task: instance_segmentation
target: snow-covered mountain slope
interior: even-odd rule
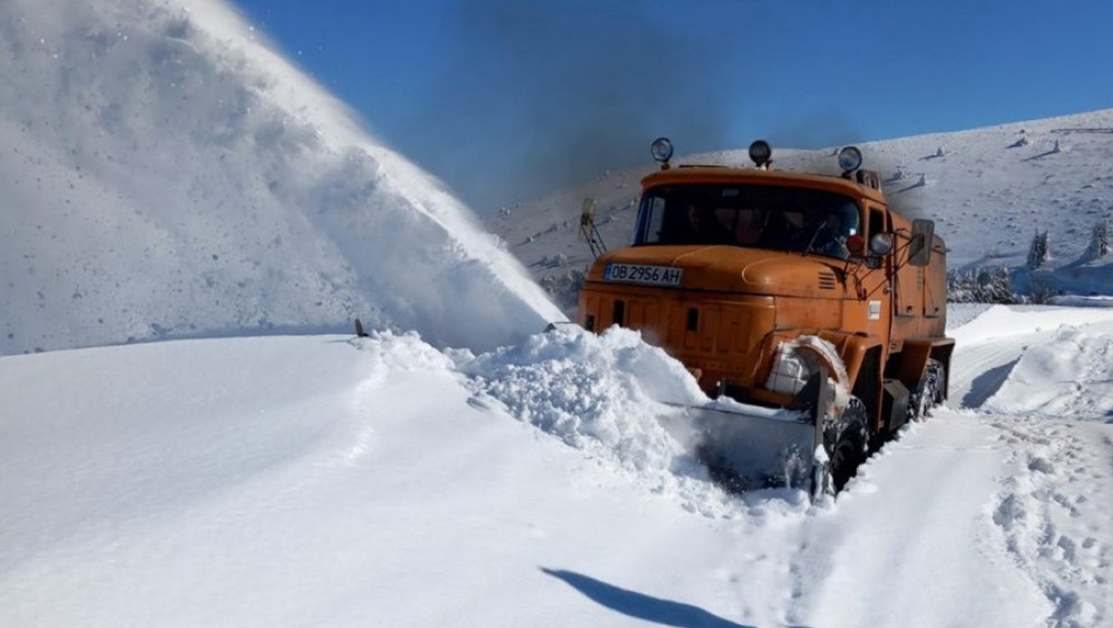
[[[934,219],[950,250],[949,265],[952,270],[987,265],[1023,266],[1036,230],[1050,232],[1051,268],[1061,268],[1055,279],[1059,288],[1082,294],[1113,294],[1113,261],[1079,263],[1096,221],[1113,219],[1113,109],[959,132],[933,134],[859,144],[864,154],[864,167],[880,171],[889,203],[911,215]],[[591,258],[588,245],[578,239],[580,214],[584,197],[597,200],[597,219],[605,244],[612,248],[627,244],[632,234],[641,177],[655,170],[648,156],[648,137],[645,168],[605,174],[592,182],[505,210],[486,219],[487,224],[538,277],[558,276],[587,265]],[[777,169],[838,174],[834,149],[804,151],[773,147]],[[746,149],[719,153],[692,155],[673,160],[677,163],[750,166]],[[671,139],[683,150],[683,137]]]
[[[134,340],[281,330],[347,329],[357,315],[376,327],[394,325],[417,330],[435,343],[486,348],[524,338],[560,316],[524,272],[438,183],[361,131],[346,109],[270,49],[221,0],[99,0],[95,2],[7,0],[0,4],[0,277],[0,354],[116,343]]]
[[[677,365],[621,330],[597,337],[565,329],[534,337],[521,347],[482,354],[437,350],[415,336],[384,333],[363,341],[337,336],[191,340],[0,358],[4,397],[0,437],[0,625],[23,626],[515,626],[914,626],[1057,627],[1105,626],[1113,620],[1113,394],[1113,361],[1100,359],[1113,337],[1108,309],[997,308],[956,311],[951,320],[975,317],[958,329],[951,406],[912,426],[867,463],[837,502],[811,505],[797,493],[771,492],[732,498],[719,490],[652,418],[666,410],[649,393],[695,394]]]

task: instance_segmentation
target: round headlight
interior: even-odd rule
[[[662,137],[654,141],[651,145],[651,154],[655,160],[664,163],[668,162],[671,158],[673,154],[673,147],[669,139]]]
[[[870,251],[873,255],[882,256],[889,254],[894,249],[894,243],[892,235],[887,233],[877,233],[871,237],[869,245]]]
[[[765,140],[756,140],[749,146],[749,156],[756,166],[760,167],[769,162],[771,158],[771,147]]]
[[[840,151],[838,157],[838,162],[843,171],[847,172],[851,172],[858,169],[862,163],[862,154],[858,148],[851,146],[847,146]]]

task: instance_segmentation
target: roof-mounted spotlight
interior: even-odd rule
[[[655,160],[662,163],[662,168],[668,168],[670,160],[673,154],[673,146],[668,138],[660,137],[651,144],[651,154]]]
[[[843,177],[847,176],[861,167],[863,159],[860,150],[853,146],[846,146],[838,153],[838,160],[839,166],[843,171]]]
[[[756,140],[749,146],[749,156],[758,168],[766,168],[771,161],[771,147],[765,140]]]

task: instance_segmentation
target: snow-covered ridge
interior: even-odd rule
[[[0,5],[0,186],[6,191],[0,207],[0,354],[186,336],[347,328],[359,316],[371,327],[414,329],[434,343],[484,349],[524,338],[560,316],[513,258],[477,227],[469,212],[436,181],[361,131],[344,108],[259,40],[252,29],[219,0],[178,1],[120,0],[97,2],[11,0]]]
[[[1055,287],[1079,294],[1113,294],[1113,256],[1096,261],[1082,260],[1093,226],[1100,221],[1113,222],[1113,174],[1107,165],[1113,161],[1113,113],[1113,109],[948,133],[939,133],[858,144],[864,154],[864,167],[879,171],[889,203],[907,214],[936,220],[936,231],[947,242],[949,269],[959,270],[982,266],[1023,266],[1035,231],[1048,232]],[[589,247],[579,236],[579,216],[584,197],[597,200],[596,219],[606,245],[612,249],[627,244],[632,236],[641,177],[655,170],[647,149],[652,138],[646,137],[645,167],[627,171],[606,173],[583,185],[557,192],[488,217],[485,222],[506,241],[511,250],[539,278],[555,282],[585,267],[591,260]],[[837,174],[836,149],[797,150],[774,143],[774,165],[777,169]],[[752,166],[745,149],[685,156],[673,159],[675,164],[712,164]],[[683,152],[684,138],[672,137],[678,151]]]

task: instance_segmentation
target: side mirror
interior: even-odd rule
[[[912,227],[912,235],[909,247],[909,257],[908,264],[912,266],[921,267],[927,266],[930,262],[930,258],[934,236],[934,222],[926,219],[914,219]]]

